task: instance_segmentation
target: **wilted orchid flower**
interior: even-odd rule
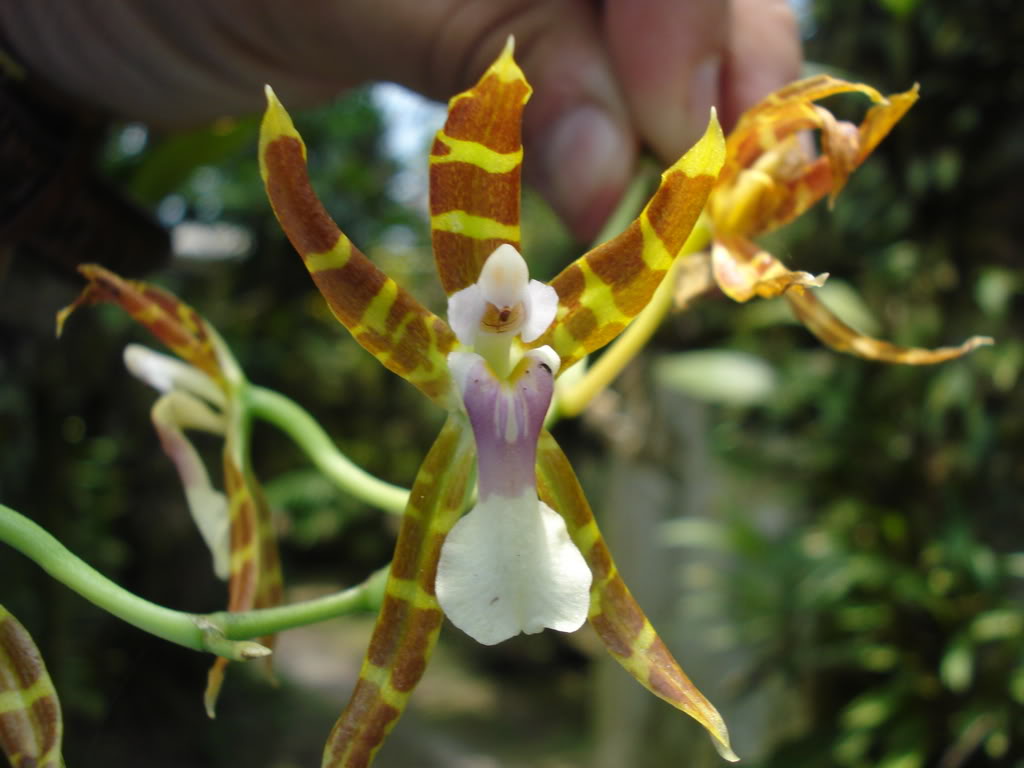
[[[826,195],[832,205],[852,172],[860,165],[917,100],[918,87],[886,97],[870,86],[821,75],[790,83],[744,113],[726,140],[726,161],[708,203],[713,239],[711,262],[714,278],[723,292],[742,303],[757,295],[766,298],[783,295],[801,322],[829,347],[868,359],[907,364],[931,364],[958,357],[992,339],[973,337],[958,347],[946,347],[933,350],[903,347],[865,336],[843,323],[806,288],[822,286],[828,276],[792,271],[750,239],[788,223]],[[836,119],[827,109],[813,103],[828,96],[847,92],[860,92],[874,102],[859,125]],[[820,131],[820,154],[813,151],[809,132]]]
[[[275,214],[337,318],[371,354],[449,412],[448,420],[417,474],[399,534],[385,597],[355,691],[333,730],[324,751],[324,766],[368,766],[422,674],[446,612],[457,626],[485,644],[548,627],[569,632],[588,618],[610,652],[642,685],[705,725],[722,755],[734,760],[723,719],[687,678],[651,626],[619,576],[569,462],[542,425],[557,374],[616,337],[646,305],[681,248],[703,206],[724,159],[724,139],[714,117],[704,137],[662,176],[661,186],[637,219],[619,236],[584,255],[546,285],[530,278],[519,250],[520,118],[531,89],[513,58],[511,41],[475,87],[452,98],[445,127],[438,133],[430,154],[430,211],[436,268],[449,299],[447,324],[374,266],[336,227],[317,200],[307,178],[305,148],[288,115],[269,87],[260,143],[261,170]],[[478,504],[461,520],[475,469],[478,479]]]
[[[237,612],[280,605],[283,591],[277,544],[267,503],[249,465],[246,417],[237,396],[245,381],[239,366],[218,334],[196,311],[171,294],[149,284],[126,280],[98,265],[83,265],[79,269],[89,282],[78,298],[58,314],[57,329],[59,335],[68,316],[77,308],[103,302],[114,302],[176,354],[181,360],[132,344],[125,351],[125,363],[132,373],[164,394],[152,408],[152,419],[164,449],[178,470],[193,519],[212,553],[215,573],[228,581],[228,611]],[[224,493],[213,488],[206,469],[183,430],[198,429],[225,436],[223,455]],[[212,718],[228,660],[219,656],[210,671],[204,699],[208,715]],[[259,639],[266,648],[273,648],[274,637]]]

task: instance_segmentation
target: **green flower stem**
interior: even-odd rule
[[[381,604],[388,568],[377,571],[361,584],[325,597],[270,609],[233,613],[194,614],[170,609],[141,598],[113,582],[73,554],[39,525],[0,503],[0,539],[31,559],[54,578],[99,607],[144,631],[193,650],[211,652],[239,662],[268,655],[270,650],[249,639],[255,638],[349,614],[375,610]]]
[[[234,613],[225,611],[206,615],[209,620],[221,629],[228,639],[256,638],[286,629],[318,623],[340,616],[371,612],[379,609],[383,599],[389,566],[385,566],[372,574],[362,583],[342,591],[318,598],[279,607]]]
[[[327,476],[340,487],[362,501],[394,514],[400,514],[404,511],[409,495],[408,490],[381,480],[365,471],[339,452],[333,441],[311,415],[295,402],[272,390],[252,385],[246,392],[246,402],[252,414],[273,424],[286,433],[300,446],[314,464]]]

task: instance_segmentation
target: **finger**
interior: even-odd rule
[[[723,60],[726,51],[731,13],[727,0],[607,0],[605,10],[605,31],[615,70],[641,138],[666,162],[674,161],[702,134],[707,124],[710,106],[720,104],[720,83]]]
[[[351,0],[331,5],[338,18],[320,22],[301,39],[306,71],[330,71],[331,59],[343,56],[355,79],[390,79],[443,101],[474,83],[501,50],[509,34],[516,36],[516,58],[535,90],[524,114],[524,172],[581,240],[593,237],[626,187],[635,159],[635,139],[626,105],[619,91],[601,35],[594,4],[588,0],[459,0]]]
[[[734,9],[730,29],[723,81],[724,87],[722,117],[727,128],[735,122],[743,111],[774,90],[800,76],[802,63],[802,55],[798,24],[787,0],[733,0]]]
[[[325,100],[342,89],[369,80],[394,80],[436,98],[446,99],[474,82],[498,53],[510,33],[517,37],[517,57],[536,90],[525,116],[526,173],[581,238],[592,236],[624,189],[636,155],[628,115],[600,40],[593,4],[584,0],[355,0],[288,4],[267,0],[144,0],[129,4],[79,0],[52,14],[52,2],[27,3],[0,0],[0,24],[33,69],[88,103],[104,107],[120,117],[143,120],[164,127],[182,127],[259,109],[263,83],[270,82],[296,108]]]
[[[594,236],[625,189],[635,161],[635,140],[625,104],[617,87],[592,4],[578,0],[541,0],[479,3],[464,2],[437,28],[430,57],[432,81],[419,84],[424,91],[436,91],[439,83],[450,94],[474,81],[499,51],[509,33],[516,36],[516,57],[535,91],[524,113],[524,172],[527,179],[540,190],[578,238],[588,240]]]

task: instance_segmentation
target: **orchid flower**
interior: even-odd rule
[[[767,299],[782,294],[805,327],[828,346],[866,359],[908,364],[932,364],[956,358],[981,345],[993,343],[988,337],[972,337],[957,347],[929,349],[903,347],[863,335],[840,320],[806,288],[822,286],[828,276],[790,270],[774,256],[758,246],[750,239],[786,224],[827,195],[832,206],[849,177],[917,100],[918,87],[886,97],[868,85],[843,81],[824,74],[790,83],[744,113],[726,140],[726,162],[707,204],[713,236],[711,267],[715,281],[724,293],[741,303],[756,295]],[[838,119],[814,102],[831,95],[855,91],[867,96],[873,104],[859,125]],[[821,153],[810,151],[807,132],[819,130]]]
[[[305,148],[287,113],[269,86],[259,148],[261,171],[274,212],[336,317],[366,350],[448,412],[448,419],[418,472],[403,517],[384,599],[356,687],[325,745],[324,766],[368,766],[423,673],[446,613],[455,625],[484,644],[496,643],[521,632],[576,629],[588,618],[609,651],[643,686],[704,724],[722,755],[734,760],[723,719],[684,674],[635,601],[617,571],[569,462],[543,425],[557,375],[617,336],[648,303],[697,220],[724,159],[724,139],[714,115],[703,138],[662,175],[661,185],[639,216],[623,233],[579,258],[548,284],[533,280],[519,251],[520,119],[531,89],[514,60],[512,40],[473,88],[452,98],[446,124],[437,135],[430,154],[430,212],[435,262],[448,300],[448,322],[433,314],[368,260],[328,217],[308,182]],[[477,504],[461,519],[476,470]]]
[[[125,351],[125,362],[131,373],[164,394],[152,408],[151,416],[165,452],[176,466],[193,519],[213,556],[213,568],[219,577],[228,579],[228,611],[236,612],[280,605],[283,592],[277,545],[268,504],[248,464],[248,415],[240,400],[246,381],[239,366],[218,333],[195,310],[167,292],[149,284],[126,280],[98,265],[83,265],[78,269],[90,281],[76,300],[57,315],[58,336],[68,316],[77,308],[102,302],[116,303],[177,355],[181,360],[132,344]],[[215,489],[201,460],[183,430],[197,429],[225,436],[223,455],[224,493]],[[229,659],[218,657],[210,670],[204,700],[208,715],[212,718]],[[273,649],[273,636],[259,639],[265,647]],[[270,657],[265,660],[270,675]]]

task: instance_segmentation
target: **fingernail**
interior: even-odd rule
[[[544,164],[547,185],[555,207],[566,220],[575,235],[583,240],[594,236],[624,190],[633,163],[634,147],[626,132],[603,110],[593,105],[581,105],[560,118],[549,131]]]
[[[705,131],[709,119],[710,107],[717,106],[720,112],[722,105],[718,103],[720,96],[720,84],[721,58],[716,55],[703,60],[692,72],[687,100],[687,121],[690,141],[696,141]]]

